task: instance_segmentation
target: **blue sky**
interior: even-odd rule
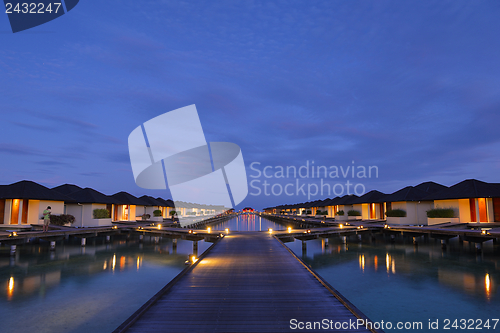
[[[144,190],[135,185],[128,156],[127,139],[132,129],[157,115],[195,103],[208,141],[229,141],[241,146],[248,175],[256,175],[250,168],[251,162],[260,162],[262,166],[294,165],[298,167],[312,161],[317,165],[335,166],[378,166],[379,178],[350,180],[363,183],[367,191],[375,189],[388,193],[429,180],[449,185],[470,178],[499,183],[500,157],[500,64],[499,59],[500,3],[496,1],[289,1],[114,1],[96,2],[82,0],[70,13],[41,26],[13,35],[6,14],[0,15],[0,112],[2,117],[0,143],[0,184],[8,184],[25,178],[51,187],[66,183],[94,188],[108,195],[123,190],[136,195],[150,194],[168,197],[168,192]],[[240,206],[263,207],[308,200],[303,196],[250,195]],[[273,179],[269,182],[285,185],[290,179]],[[322,199],[333,195],[322,195],[310,199]],[[328,179],[332,184],[346,180]]]

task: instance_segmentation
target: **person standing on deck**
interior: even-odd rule
[[[51,208],[49,205],[46,210],[43,211],[43,220],[44,218],[43,232],[47,232],[49,228],[50,218],[51,212]]]

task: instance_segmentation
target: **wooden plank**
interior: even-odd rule
[[[282,332],[295,331],[290,328],[290,320],[319,322],[325,319],[341,322],[357,321],[357,317],[306,267],[276,239],[267,233],[257,232],[230,233],[217,243],[205,257],[199,260],[194,268],[185,274],[139,316],[135,320],[131,327],[114,331],[116,332],[175,332],[179,331],[200,332]],[[370,332],[365,328],[357,330],[347,330],[351,332]]]

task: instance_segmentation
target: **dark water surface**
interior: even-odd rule
[[[469,329],[482,322],[483,331],[488,331],[483,324],[490,318],[491,331],[500,331],[500,323],[493,329],[493,319],[500,318],[500,295],[498,285],[500,281],[500,248],[491,241],[484,243],[483,253],[478,255],[473,244],[451,241],[446,250],[442,250],[440,243],[431,239],[419,242],[418,246],[414,246],[410,238],[401,238],[394,244],[384,241],[381,236],[373,241],[364,237],[361,244],[354,236],[344,245],[339,237],[329,239],[328,244],[323,240],[308,241],[304,253],[301,241],[286,244],[328,282],[370,318],[374,322],[417,322],[423,322],[423,330],[408,330],[386,329],[387,332],[404,332],[408,331],[435,332],[464,331],[461,319],[467,320],[466,325]],[[438,320],[438,330],[428,329],[429,320],[434,322]],[[450,320],[449,330],[444,328],[446,318]],[[458,328],[451,327],[456,318]]]
[[[87,239],[87,247],[81,247],[78,240],[57,242],[55,253],[50,251],[48,243],[20,245],[14,259],[9,256],[8,247],[1,247],[0,258],[0,314],[1,332],[111,332],[163,287],[185,267],[184,262],[193,251],[192,242],[179,240],[175,251],[171,239],[161,238],[158,244],[146,236],[142,244],[136,237],[126,241],[124,236],[107,244],[103,238]],[[198,245],[199,255],[212,244],[200,241]]]

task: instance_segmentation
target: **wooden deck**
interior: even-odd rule
[[[155,301],[142,308],[142,316],[137,312],[114,332],[278,332],[299,331],[290,329],[290,319],[306,322],[320,322],[325,319],[335,322],[347,322],[366,317],[325,282],[318,278],[278,240],[267,233],[259,232],[232,233],[220,240],[206,256],[198,261],[195,267],[155,297]],[[370,332],[365,328],[358,330],[334,330],[340,332]],[[316,330],[304,330],[310,332]]]

